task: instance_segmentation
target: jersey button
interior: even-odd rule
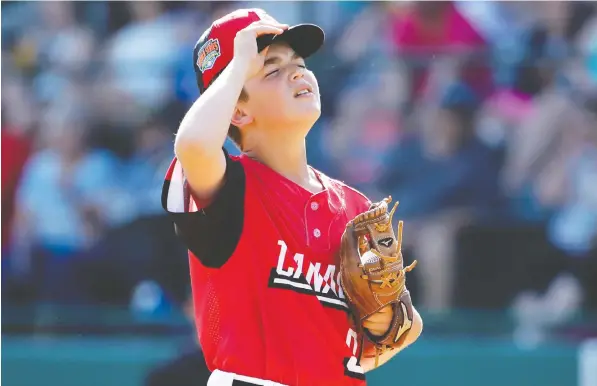
[[[311,205],[310,204],[312,210],[315,211],[317,210],[319,206],[317,202],[312,202]]]
[[[321,236],[321,232],[320,230],[316,228],[317,229],[314,229],[313,233],[316,238],[319,238]]]

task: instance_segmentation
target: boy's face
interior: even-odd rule
[[[245,90],[248,96],[248,100],[241,103],[241,107],[259,130],[275,131],[286,130],[304,130],[304,136],[320,116],[321,108],[319,91],[317,81],[313,73],[305,67],[304,59],[296,56],[293,50],[285,44],[273,44],[268,50],[263,69],[255,76],[245,83]]]

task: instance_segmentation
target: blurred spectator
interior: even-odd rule
[[[592,17],[586,22],[584,27],[578,34],[576,42],[576,48],[581,55],[578,61],[580,64],[577,72],[575,73],[580,75],[577,82],[575,82],[575,86],[589,92],[594,91],[597,87],[597,13],[595,10]]]
[[[9,252],[4,249],[7,245],[10,238],[10,233],[12,226],[15,193],[20,179],[23,168],[30,154],[31,148],[31,141],[19,128],[4,124],[3,121],[1,134],[2,148],[2,246],[3,252]]]
[[[68,287],[69,262],[77,253],[90,246],[102,233],[106,227],[112,225],[118,217],[111,205],[113,195],[118,183],[118,165],[113,156],[103,151],[88,149],[85,142],[86,127],[82,117],[76,116],[61,116],[57,118],[48,117],[41,126],[44,149],[32,156],[26,164],[21,184],[17,194],[17,222],[15,252],[13,256],[16,266],[27,269],[29,258],[33,259],[33,265],[41,264],[42,270],[43,296],[64,298],[76,291],[73,287],[68,291],[63,291],[64,287]]]
[[[561,186],[562,190],[560,200],[556,201],[556,212],[550,223],[550,235],[553,243],[568,254],[574,256],[586,257],[589,253],[597,248],[597,131],[595,123],[597,119],[597,111],[590,112],[586,110],[576,123],[580,129],[578,135],[570,130],[563,141],[570,142],[570,152],[564,161],[563,170],[565,180]]]
[[[155,109],[164,104],[173,94],[171,75],[181,43],[178,38],[178,27],[176,18],[162,12],[162,2],[150,2],[132,2],[128,3],[132,16],[132,21],[119,31],[115,35],[107,45],[107,54],[106,59],[110,75],[110,82],[117,93],[123,93],[124,97],[147,108]]]
[[[146,216],[140,218],[136,218],[123,225],[111,228],[89,249],[78,255],[78,259],[71,265],[77,274],[77,286],[81,295],[90,304],[130,305],[131,311],[139,311],[140,316],[161,315],[172,311],[172,306],[182,303],[188,294],[188,259],[187,252],[176,237],[172,224],[166,216]]]
[[[581,112],[566,96],[553,89],[536,98],[532,111],[517,128],[509,134],[506,162],[503,173],[505,191],[511,199],[513,213],[516,218],[523,221],[546,221],[552,212],[553,205],[557,203],[563,193],[566,161],[578,145],[578,141],[563,141],[572,137],[579,137],[573,133],[581,128],[571,122],[578,122]]]
[[[401,135],[400,106],[406,96],[402,68],[393,64],[386,64],[385,69],[380,62],[379,68],[380,72],[374,76],[366,77],[362,82],[351,86],[338,101],[337,115],[323,134],[324,140],[320,143],[326,147],[322,151],[328,151],[332,161],[338,166],[335,172],[338,178],[352,181],[353,185],[369,194],[375,195],[382,194],[376,189],[377,177],[382,171],[388,155]]]
[[[164,175],[162,171],[167,169],[173,157],[173,145],[174,137],[172,131],[162,118],[156,116],[138,128],[135,134],[135,152],[127,163],[126,168],[123,187],[130,196],[130,200],[126,206],[131,213],[131,218],[154,215],[160,215],[163,210],[161,204],[161,193]]]
[[[81,78],[87,76],[85,72],[93,56],[95,47],[95,40],[90,30],[77,22],[75,15],[75,3],[49,1],[37,3],[36,7],[41,23],[29,29],[21,36],[16,49],[22,58],[20,65],[24,69],[36,67],[40,70],[33,80],[33,85],[38,101],[48,102],[56,99],[68,84],[71,77]],[[28,51],[32,55],[27,55]]]
[[[423,216],[449,207],[469,206],[481,211],[491,206],[497,198],[495,178],[499,165],[492,151],[480,142],[475,136],[475,127],[480,101],[470,88],[462,84],[455,84],[448,87],[438,107],[432,106],[421,108],[417,115],[416,131],[410,130],[398,145],[384,179],[388,189],[409,204],[401,210],[401,214],[407,218]]]
[[[5,256],[9,254],[9,243],[12,230],[16,192],[21,179],[22,172],[25,164],[33,150],[33,143],[32,138],[35,122],[33,106],[21,80],[15,77],[9,79],[3,76],[2,87],[2,129],[1,133],[2,147],[2,251]],[[12,72],[5,68],[3,75]]]
[[[485,96],[491,91],[492,77],[485,59],[487,52],[487,44],[485,40],[461,14],[452,1],[427,1],[414,3],[411,11],[400,17],[396,17],[393,23],[393,38],[398,54],[407,56],[411,64],[412,78],[412,90],[415,96],[420,96],[427,86],[429,74],[425,65],[440,56],[449,56],[458,62],[458,77],[467,83],[479,96]]]
[[[443,311],[451,302],[455,244],[455,236],[461,227],[469,223],[476,217],[487,215],[499,200],[496,178],[500,163],[497,155],[475,137],[475,127],[480,100],[468,86],[458,83],[449,86],[445,91],[437,107],[432,105],[421,110],[416,131],[409,131],[398,146],[388,164],[383,191],[390,191],[395,198],[406,204],[400,208],[400,216],[410,221],[411,230],[407,243],[413,245],[416,257],[420,262],[420,272],[426,285],[422,293],[424,308]]]

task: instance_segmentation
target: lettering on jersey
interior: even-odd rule
[[[344,359],[345,375],[355,378],[363,380],[365,379],[364,371],[360,364],[360,358],[362,353],[357,353],[359,347],[358,340],[358,336],[357,332],[349,328],[346,339],[346,343],[350,350],[352,348],[352,356]],[[362,343],[361,346],[362,349]]]
[[[324,268],[320,262],[313,263],[309,262],[307,267],[305,264],[305,254],[297,253],[291,258],[287,256],[288,252],[288,247],[284,241],[280,240],[278,242],[280,249],[276,268],[272,269],[269,282],[269,287],[288,289],[301,293],[316,296],[321,303],[325,306],[348,311],[348,307],[345,301],[344,293],[340,284],[340,273],[336,271],[336,265],[328,265]],[[324,269],[324,275],[320,274]]]

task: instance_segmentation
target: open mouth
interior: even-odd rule
[[[308,96],[313,94],[311,89],[307,87],[305,88],[304,88],[295,93],[294,97],[301,97]]]

